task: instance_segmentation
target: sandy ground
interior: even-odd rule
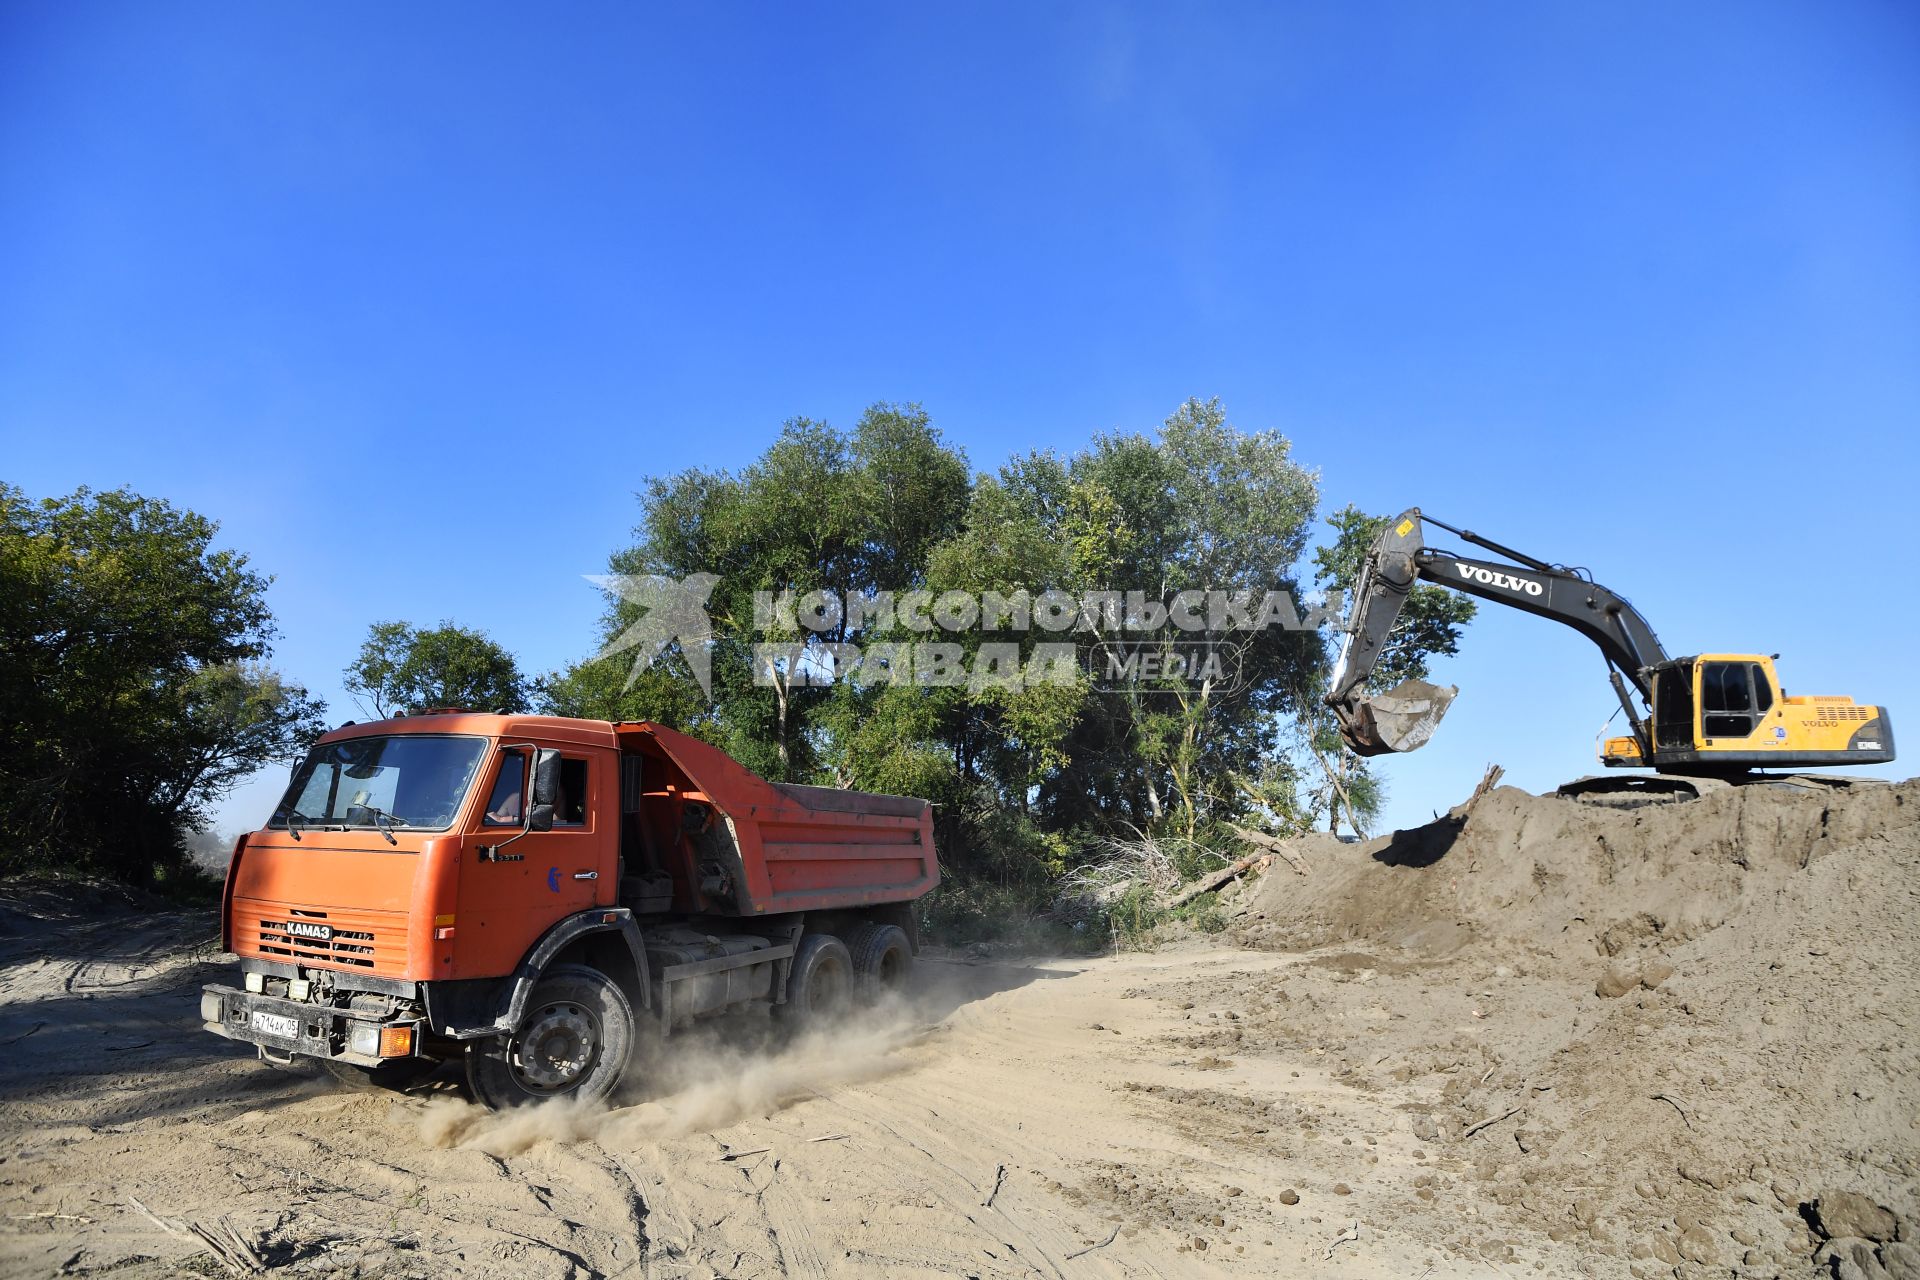
[[[1920,1100],[1913,959],[1920,862],[1910,786],[1865,803],[1793,794],[1694,802],[1707,808],[1608,812],[1501,790],[1435,828],[1366,846],[1310,845],[1306,877],[1280,867],[1234,892],[1230,935],[1102,959],[923,963],[919,996],[822,1039],[779,1045],[752,1019],[678,1038],[620,1107],[484,1114],[447,1086],[399,1097],[278,1072],[196,1027],[197,985],[223,972],[204,917],[156,913],[105,894],[80,902],[0,892],[0,1104],[0,1274],[226,1275],[212,1255],[149,1218],[239,1235],[272,1269],[353,1276],[1574,1276],[1909,1276]]]
[[[724,1027],[688,1043],[695,1077],[663,1098],[606,1112],[546,1111],[533,1118],[490,1118],[449,1093],[422,1097],[353,1092],[275,1071],[194,1027],[197,985],[213,973],[199,920],[175,915],[138,926],[102,919],[8,939],[0,1034],[11,1060],[0,1149],[0,1266],[8,1275],[221,1273],[209,1256],[158,1228],[132,1205],[212,1227],[227,1218],[275,1268],[354,1275],[1178,1275],[1182,1274],[1481,1275],[1489,1269],[1435,1249],[1394,1221],[1420,1207],[1415,1182],[1453,1182],[1411,1133],[1397,1103],[1335,1082],[1318,1053],[1221,1053],[1211,1046],[1245,988],[1311,969],[1311,960],[1245,951],[1188,949],[1076,962],[924,964],[922,999],[827,1041],[777,1049],[756,1043],[753,1027]],[[1543,1238],[1515,1254],[1514,1272],[1566,1253]],[[1328,1248],[1355,1221],[1360,1237]]]

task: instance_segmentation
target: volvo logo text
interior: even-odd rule
[[[1463,563],[1456,562],[1456,567],[1462,578],[1493,586],[1537,596],[1543,593],[1543,585],[1534,580]]]

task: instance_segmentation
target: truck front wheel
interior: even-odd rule
[[[468,1083],[476,1101],[497,1110],[563,1096],[583,1100],[601,1100],[613,1091],[625,1070],[633,1044],[634,1020],[629,1000],[611,979],[594,969],[578,965],[556,965],[534,985],[520,1028],[509,1037],[495,1037],[469,1046],[467,1064]]]

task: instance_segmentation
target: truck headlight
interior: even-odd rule
[[[377,1025],[356,1023],[352,1027],[348,1040],[348,1047],[353,1053],[369,1057],[379,1057],[380,1039],[380,1029]]]
[[[219,1023],[224,1020],[224,1000],[217,992],[203,991],[200,1004],[200,1014],[203,1022]]]
[[[249,993],[260,994],[264,992],[264,974],[256,971],[249,971],[244,976],[244,987]]]

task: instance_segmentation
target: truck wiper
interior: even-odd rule
[[[310,823],[311,819],[294,808],[287,809],[286,825],[289,832],[298,843],[302,838],[299,829],[295,827],[294,820],[298,819],[303,823]]]
[[[374,806],[363,806],[374,814],[374,826],[388,841],[390,845],[397,845],[397,840],[391,829],[393,825],[406,826],[410,825],[407,820],[386,812]]]

